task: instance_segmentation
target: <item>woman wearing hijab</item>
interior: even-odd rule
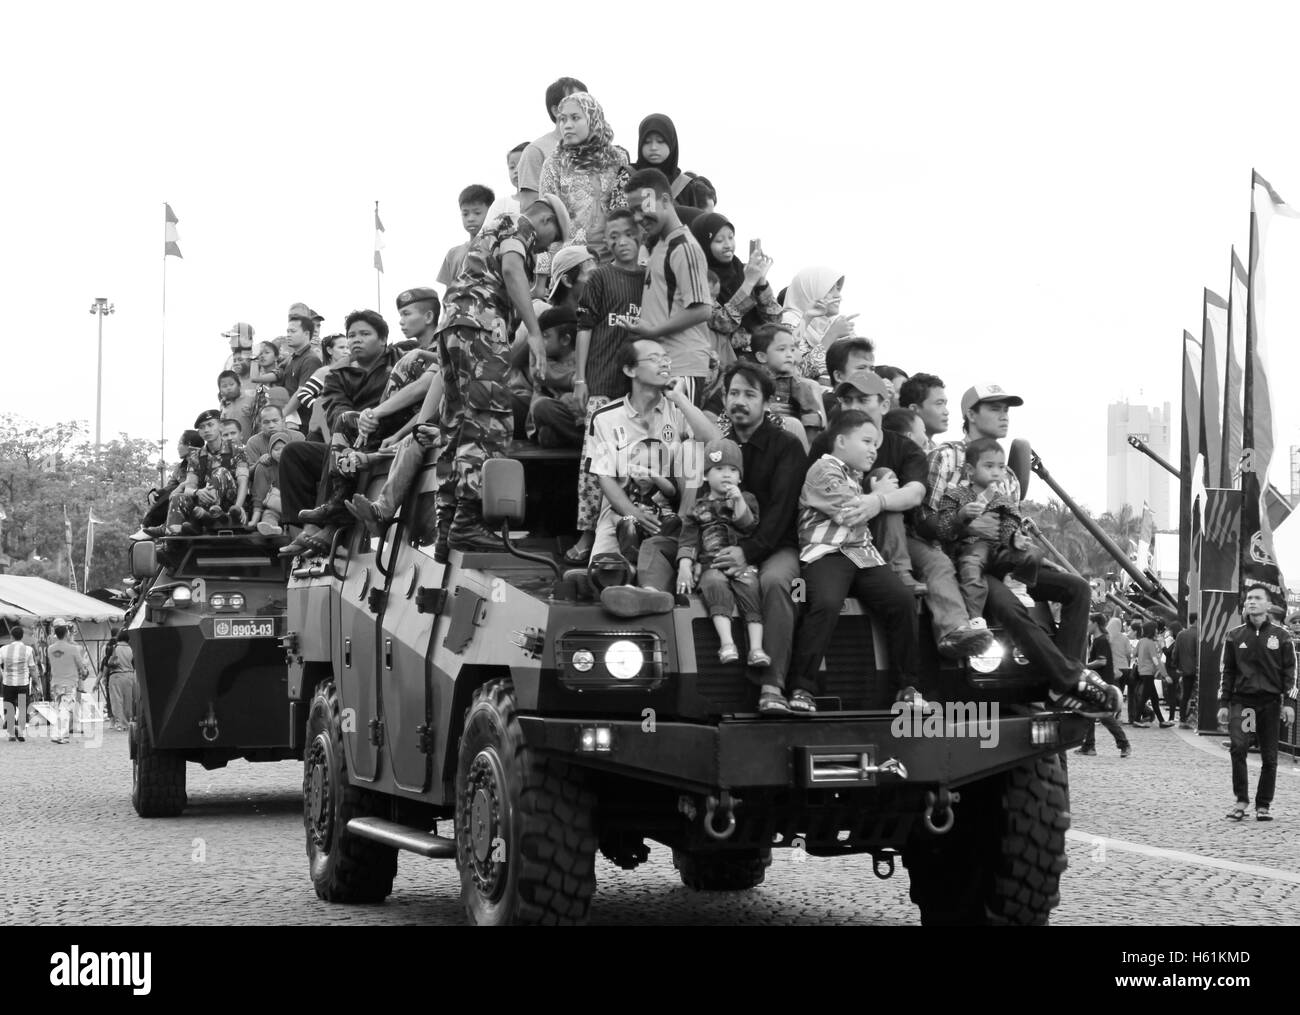
[[[716,196],[710,184],[702,178],[678,168],[679,144],[675,125],[667,115],[655,113],[645,117],[641,122],[638,133],[637,160],[633,167],[637,170],[655,168],[666,174],[671,186],[671,194],[674,204],[708,211],[711,199],[716,202]]]
[[[541,195],[555,194],[563,202],[570,215],[572,229],[569,244],[590,246],[603,264],[611,258],[604,237],[605,218],[610,211],[627,206],[624,187],[629,177],[627,152],[612,144],[613,131],[606,121],[601,105],[587,92],[574,92],[560,103],[557,124],[561,137],[560,146],[543,164],[539,186]]]
[[[716,275],[719,284],[710,325],[714,333],[721,371],[736,360],[736,353],[748,350],[750,333],[764,324],[778,322],[783,312],[765,278],[773,260],[759,250],[753,251],[748,265],[735,256],[735,228],[724,215],[708,211],[697,217],[689,227],[705,254],[708,267]]]
[[[800,354],[804,375],[814,379],[826,376],[825,350],[835,341],[853,334],[853,320],[857,315],[840,316],[839,310],[844,278],[843,273],[829,267],[820,266],[801,270],[795,275],[787,289],[784,304],[783,322],[791,328]]]

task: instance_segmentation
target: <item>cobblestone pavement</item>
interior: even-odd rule
[[[24,745],[0,742],[0,855],[21,860],[21,872],[8,880],[0,908],[5,924],[458,924],[462,922],[455,865],[401,854],[394,894],[385,906],[331,906],[317,899],[308,880],[300,813],[301,766],[297,763],[253,764],[238,762],[212,773],[187,765],[190,806],[178,820],[141,820],[130,805],[131,771],[124,734],[106,733],[100,748],[54,744],[32,732]],[[1300,923],[1300,771],[1286,756],[1280,761],[1274,823],[1231,823],[1223,817],[1231,802],[1228,756],[1218,740],[1175,730],[1130,730],[1135,756],[1122,761],[1105,731],[1099,731],[1097,757],[1070,756],[1073,828],[1056,925]],[[698,894],[681,887],[667,849],[653,844],[650,862],[629,873],[598,859],[598,888],[590,919],[597,924],[916,924],[903,868],[888,882],[873,876],[870,858],[791,860],[779,850],[764,885],[747,893]]]

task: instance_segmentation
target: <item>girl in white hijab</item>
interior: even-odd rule
[[[853,334],[853,320],[857,315],[840,316],[839,309],[844,279],[843,273],[831,267],[817,266],[799,271],[791,281],[786,293],[782,321],[792,330],[805,376],[816,379],[826,377],[825,350],[835,341]]]

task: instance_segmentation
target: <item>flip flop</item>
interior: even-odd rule
[[[563,561],[567,564],[577,567],[584,566],[589,562],[592,550],[592,546],[589,545],[585,551],[575,554],[578,544],[571,547],[563,554]]]
[[[787,716],[791,714],[791,707],[782,694],[767,693],[760,694],[758,705],[758,711],[760,715],[769,716]]]
[[[817,708],[814,698],[806,690],[798,689],[791,694],[789,701],[789,706],[792,713],[804,715],[816,714]]]

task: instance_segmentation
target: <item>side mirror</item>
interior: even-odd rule
[[[523,522],[525,510],[525,482],[523,465],[516,460],[504,458],[493,458],[484,462],[482,469],[482,508],[485,524],[494,528],[506,521],[517,524]]]
[[[1022,501],[1026,498],[1032,471],[1031,465],[1032,459],[1032,449],[1029,441],[1023,438],[1016,438],[1012,443],[1008,458],[1008,468],[1018,477]]]
[[[156,544],[151,540],[141,540],[132,543],[130,552],[132,576],[138,579],[152,578],[157,570]]]

